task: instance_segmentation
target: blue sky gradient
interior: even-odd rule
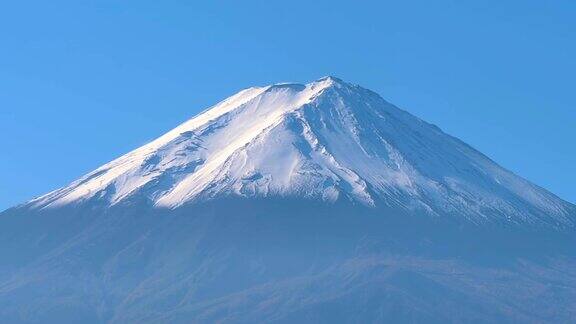
[[[471,145],[507,168],[571,202],[576,202],[576,97],[573,92],[576,81],[576,1],[485,1],[476,3],[457,1],[367,1],[363,2],[315,1],[28,1],[24,0],[2,4],[0,12],[0,136],[0,210],[62,186],[104,163],[153,139],[207,107],[245,87],[288,81],[307,82],[325,75],[333,75],[376,91],[389,101],[430,122]]]

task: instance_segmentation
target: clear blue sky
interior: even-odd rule
[[[502,165],[571,202],[576,202],[576,18],[576,1],[568,1],[340,1],[20,1],[5,1],[0,10],[0,210],[64,185],[98,166],[151,140],[210,105],[244,87],[287,81],[307,82],[325,75],[333,75],[376,91],[388,100],[469,143]]]

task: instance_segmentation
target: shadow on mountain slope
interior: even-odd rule
[[[75,207],[36,211],[19,208],[4,212],[0,219],[0,317],[13,322],[191,322],[296,322],[300,323],[369,322],[570,322],[576,315],[576,264],[574,256],[574,233],[509,227],[499,224],[475,226],[405,214],[393,209],[369,209],[346,203],[331,205],[300,200],[249,200],[235,199],[187,206],[174,210],[162,210],[128,202],[111,208]]]

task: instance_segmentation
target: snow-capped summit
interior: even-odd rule
[[[69,185],[30,202],[32,208],[46,208],[97,201],[111,205],[142,199],[156,206],[172,208],[225,196],[254,197],[296,197],[319,200],[329,203],[344,200],[374,208],[385,206],[424,212],[432,216],[449,215],[477,223],[491,221],[517,223],[545,224],[554,227],[573,226],[572,205],[504,169],[466,144],[387,102],[373,92],[330,76],[307,84],[285,83],[245,89],[206,110],[155,140],[97,169]]]

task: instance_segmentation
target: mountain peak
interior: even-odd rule
[[[329,82],[334,84],[338,84],[345,85],[348,83],[339,78],[334,76],[329,75],[320,78],[314,82]]]
[[[535,223],[553,226],[573,226],[574,206],[502,168],[472,148],[367,91],[361,91],[338,78],[328,76],[305,85],[288,83],[246,89],[224,100],[150,143],[127,154],[101,167],[68,186],[34,200],[28,205],[37,208],[50,208],[65,205],[97,202],[111,205],[142,200],[159,207],[177,208],[183,205],[231,196],[246,198],[259,197],[287,197],[316,200],[327,203],[345,201],[373,208],[397,208],[430,215],[460,218],[476,223],[488,222]],[[346,87],[350,91],[326,91],[335,88]]]
[[[339,78],[332,76],[325,76],[313,81],[306,84],[291,82],[286,82],[276,83],[272,85],[267,87],[267,88],[271,90],[278,89],[291,89],[295,90],[300,91],[307,89],[319,89],[319,88],[323,89],[333,87],[348,87],[351,85]]]

